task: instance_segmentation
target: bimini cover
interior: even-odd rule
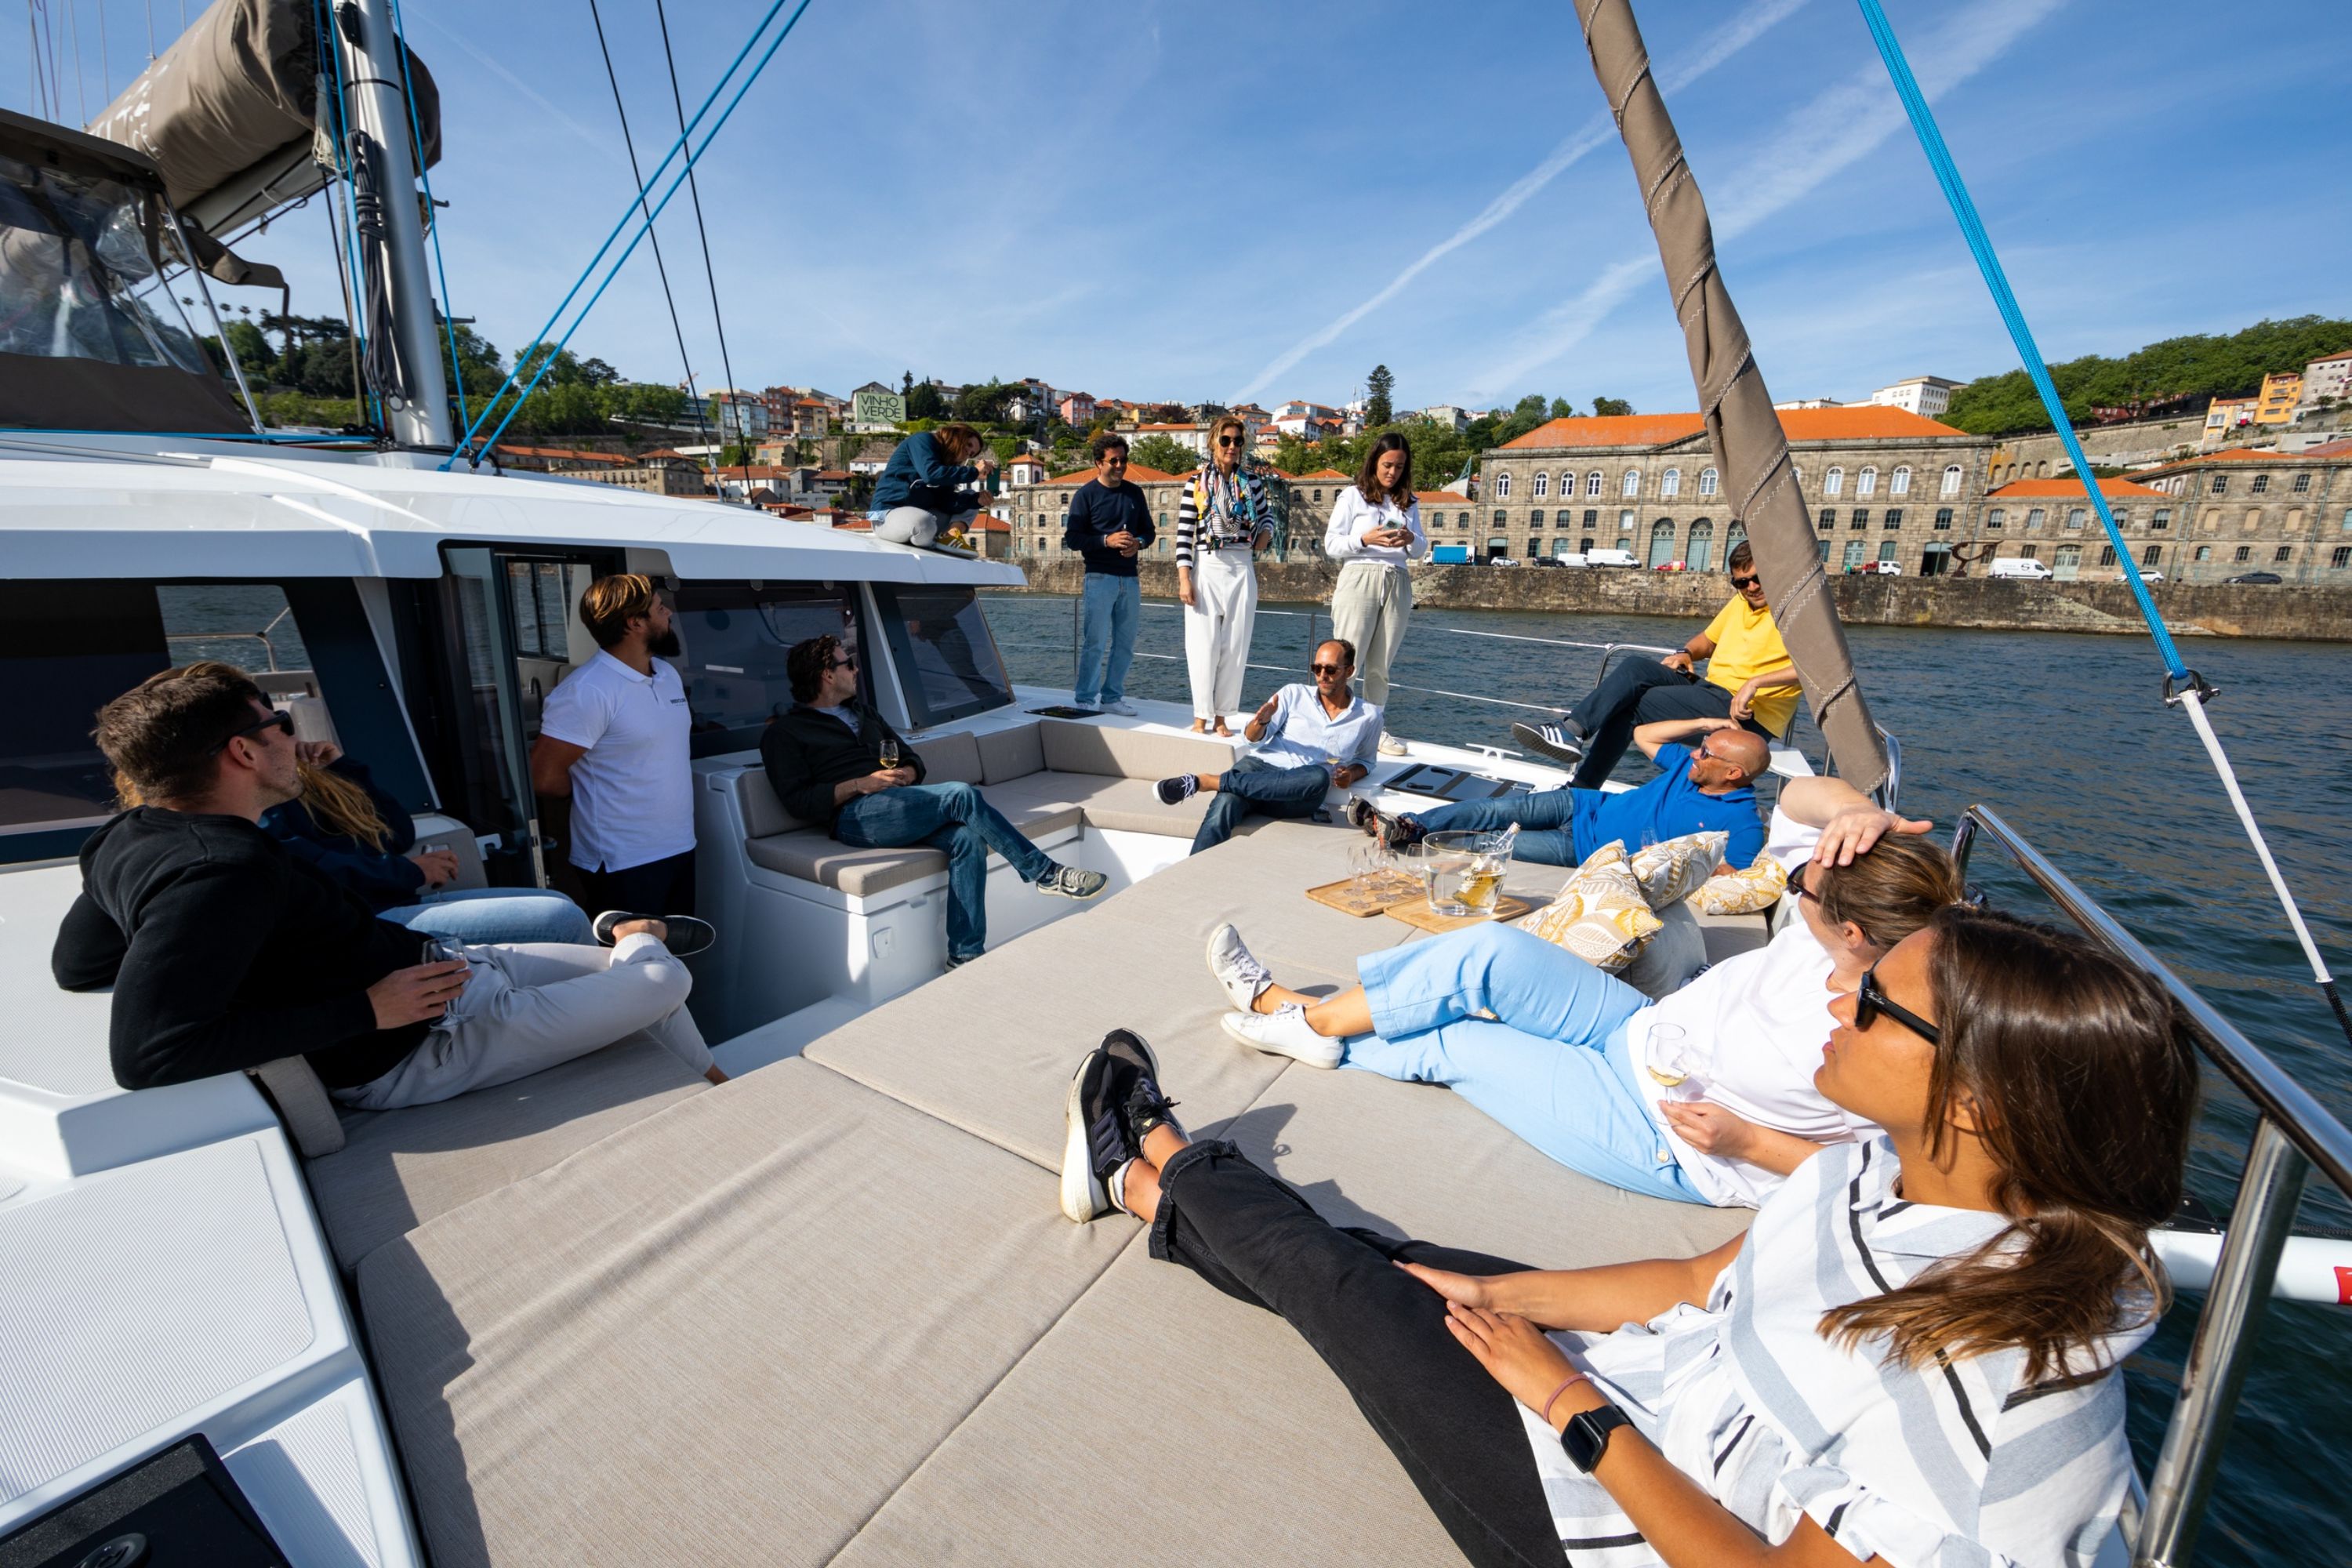
[[[314,0],[217,0],[89,127],[91,133],[144,153],[163,172],[168,195],[182,216],[218,237],[321,187],[325,174],[310,154],[318,122],[320,70],[333,78],[334,61],[322,56],[316,32]],[[407,58],[427,164],[437,162],[440,149],[437,89],[413,54]]]
[[[0,427],[205,433],[251,428],[248,420],[190,331],[163,273],[165,225],[162,175],[150,161],[127,148],[0,110]]]

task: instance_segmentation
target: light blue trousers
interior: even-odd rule
[[[1705,1204],[1646,1111],[1625,1037],[1625,1024],[1650,1001],[1640,992],[1530,932],[1491,922],[1372,953],[1357,961],[1377,1034],[1348,1041],[1343,1065],[1402,1080],[1444,1084],[1547,1156],[1588,1176],[1626,1190],[1692,1203]]]
[[[1075,700],[1079,706],[1099,706],[1124,700],[1124,683],[1132,660],[1140,607],[1139,579],[1089,572],[1083,578],[1081,648]]]
[[[593,945],[590,918],[569,899],[558,893],[516,889],[450,889],[426,895],[415,904],[383,910],[377,917],[421,933],[446,938],[465,944],[548,943]]]

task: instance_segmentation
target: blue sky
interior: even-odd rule
[[[1399,405],[1614,395],[1646,411],[1693,405],[1686,363],[1632,178],[1565,4],[925,4],[912,0],[816,0],[699,168],[736,381],[849,387],[905,371],[958,381],[1031,375],[1105,396],[1342,400],[1376,362],[1394,371]],[[2341,111],[2352,18],[2342,0],[2286,0],[2226,24],[2211,5],[2129,0],[1889,0],[1889,8],[2051,359],[2305,312],[2350,315],[2352,132]],[[1711,203],[1726,272],[1775,396],[1854,396],[1910,374],[1973,377],[2016,363],[1850,0],[1652,0],[1637,8],[1696,172]],[[403,0],[413,45],[443,83],[447,154],[436,171],[454,310],[509,353],[532,336],[632,197],[627,165],[584,0]],[[681,377],[649,250],[643,247],[572,342],[645,381]],[[633,127],[648,168],[676,132],[650,0],[603,0]],[[690,212],[681,194],[660,229],[698,380],[724,380]],[[299,313],[341,310],[320,216],[304,210],[242,247],[289,270]],[[689,110],[764,6],[671,5]],[[108,16],[114,87],[145,62],[144,15],[118,3]],[[44,0],[80,28],[88,108],[100,104],[94,0]],[[0,102],[28,108],[25,34],[0,32]],[[178,0],[152,0],[161,37],[177,29]]]

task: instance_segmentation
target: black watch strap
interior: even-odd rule
[[[1612,1404],[1577,1414],[1568,1423],[1560,1436],[1567,1456],[1580,1473],[1591,1474],[1603,1458],[1612,1433],[1618,1427],[1631,1425],[1631,1419],[1622,1409]]]

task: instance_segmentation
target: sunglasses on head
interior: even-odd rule
[[[1757,574],[1752,574],[1746,575],[1732,575],[1730,581],[1735,589],[1743,591],[1757,584],[1760,579]]]
[[[1882,1013],[1918,1036],[1933,1047],[1940,1045],[1940,1032],[1937,1026],[1892,1001],[1875,977],[1876,964],[1864,972],[1857,988],[1854,1026],[1862,1031],[1869,1028],[1878,1015]]]
[[[278,710],[268,717],[235,731],[212,749],[210,754],[216,754],[224,751],[230,742],[236,739],[253,737],[270,728],[277,728],[285,737],[291,738],[295,733],[295,724],[290,712]]]

